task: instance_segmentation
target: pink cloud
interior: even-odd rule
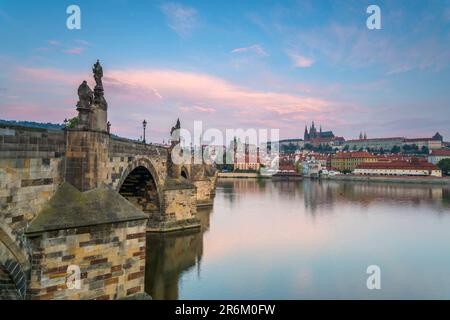
[[[259,56],[266,57],[264,56],[268,56],[268,54],[263,48],[261,45],[256,44],[247,47],[243,47],[234,49],[230,52],[235,53],[239,53],[237,54],[246,53],[253,53]]]
[[[64,53],[72,55],[79,55],[83,53],[85,49],[81,47],[74,47],[76,48],[72,48],[64,50],[63,51]]]
[[[321,114],[333,112],[337,102],[324,99],[318,96],[274,91],[267,91],[247,88],[221,78],[201,73],[179,71],[168,69],[134,69],[116,70],[105,70],[104,84],[105,88],[105,96],[109,104],[109,115],[114,125],[115,133],[129,137],[139,137],[142,119],[149,119],[152,123],[151,127],[155,134],[166,133],[181,110],[186,127],[193,121],[207,117],[207,125],[219,128],[233,128],[237,126],[283,128],[283,135],[291,135],[301,128],[295,119],[311,119]],[[19,89],[15,94],[21,97],[16,106],[33,102],[41,106],[41,114],[52,115],[53,108],[74,111],[77,98],[76,90],[83,79],[89,80],[89,85],[93,88],[92,74],[89,68],[84,72],[73,72],[50,68],[40,68],[20,67],[13,69],[11,78]],[[61,101],[49,104],[50,98],[42,98],[38,101],[32,97],[40,96],[44,93],[53,92]],[[14,108],[9,108],[8,115],[14,119]],[[166,134],[159,136],[162,141]],[[30,115],[30,120],[38,119]],[[64,114],[58,115],[58,121]]]
[[[69,85],[72,85],[79,81],[83,78],[83,75],[79,73],[74,73],[52,68],[39,68],[23,67],[19,67],[15,69],[16,80],[35,83],[50,82]]]
[[[4,119],[36,121],[45,123],[51,121],[55,123],[62,123],[64,119],[72,117],[76,115],[75,109],[70,109],[68,104],[65,108],[61,108],[56,103],[52,102],[48,105],[44,107],[38,103],[20,101],[22,102],[11,103],[7,103],[1,106],[1,111],[0,118]]]
[[[155,88],[165,100],[169,100],[189,105],[208,105],[231,109],[250,109],[256,114],[263,112],[272,112],[279,114],[319,111],[326,109],[330,103],[320,98],[308,97],[286,93],[253,90],[245,88],[219,78],[199,73],[183,72],[172,70],[113,70],[109,71],[106,83],[115,88],[128,91],[128,95],[133,96],[135,91],[140,98],[144,92],[153,98]]]
[[[314,64],[314,60],[310,58],[308,58],[297,53],[290,52],[288,55],[291,59],[295,67],[304,68],[312,66]]]
[[[194,107],[179,107],[180,111],[185,112],[192,112],[209,113],[214,113],[217,111],[213,108],[197,106],[192,106]]]

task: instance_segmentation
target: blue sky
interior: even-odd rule
[[[450,1],[184,1],[177,2],[116,0],[112,1],[22,1],[0,0],[0,118],[9,119],[60,122],[65,118],[76,115],[77,87],[85,79],[93,86],[91,67],[98,57],[104,66],[106,97],[109,103],[109,116],[114,133],[129,137],[139,137],[142,119],[146,118],[150,125],[149,133],[153,141],[166,140],[170,129],[178,116],[185,127],[192,128],[194,120],[203,120],[205,128],[279,128],[283,138],[302,136],[305,125],[313,120],[347,139],[354,138],[362,131],[366,131],[369,138],[390,136],[429,137],[439,130],[447,139],[450,135]],[[74,3],[81,8],[81,30],[67,30],[66,25],[66,8]],[[381,7],[382,30],[366,29],[367,8],[371,3]]]

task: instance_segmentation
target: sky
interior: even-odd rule
[[[103,64],[105,93],[112,133],[135,139],[141,135],[143,118],[148,122],[147,141],[166,142],[171,128],[179,117],[183,128],[192,129],[194,121],[203,121],[203,128],[231,129],[235,128],[280,129],[281,138],[303,138],[304,126],[314,120],[317,125],[347,139],[357,138],[361,131],[367,133],[368,138],[396,136],[431,137],[437,130],[449,141],[450,131],[450,0],[367,1],[363,0],[321,1],[270,1],[262,0],[230,1],[180,1],[126,0],[46,1],[0,0],[0,119],[61,123],[64,119],[76,116],[77,88],[84,79],[93,88],[92,66],[98,58]],[[369,30],[366,25],[367,7],[373,3],[381,8],[381,30]],[[66,12],[69,5],[79,5],[81,12],[81,30],[69,30],[65,24],[69,16]]]

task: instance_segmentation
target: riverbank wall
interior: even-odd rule
[[[337,175],[335,176],[324,176],[319,179],[326,180],[348,181],[367,182],[390,183],[420,184],[429,185],[445,185],[450,186],[450,178],[426,177],[404,177],[396,176],[398,177],[380,176],[373,176],[351,175]]]
[[[231,172],[220,172],[222,173],[218,173],[218,177],[221,178],[264,178],[264,177],[255,172],[256,173],[249,173]],[[270,178],[272,177],[268,177],[266,178]]]
[[[296,178],[290,179],[288,180],[295,180],[308,179],[321,180],[344,181],[366,182],[385,183],[396,183],[411,184],[434,185],[441,185],[450,186],[450,177],[439,178],[437,177],[419,177],[383,176],[374,176],[352,175],[347,175],[324,176],[320,177],[307,177],[305,176],[300,179]],[[276,176],[262,176],[255,173],[249,173],[229,172],[227,173],[219,173],[217,178],[258,178],[277,179]],[[283,177],[278,179],[287,179]]]

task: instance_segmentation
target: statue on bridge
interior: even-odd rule
[[[80,129],[86,129],[89,127],[89,123],[92,103],[93,103],[94,96],[93,92],[88,85],[87,81],[83,81],[81,85],[79,86],[78,91],[79,100],[76,106],[79,113],[78,118],[78,123],[77,127]]]
[[[96,83],[94,91],[91,90],[86,81],[85,81],[79,86],[78,91],[79,100],[76,106],[78,113],[78,122],[77,129],[86,130],[91,130],[104,132],[108,132],[107,109],[107,103],[104,97],[104,91],[102,82],[103,70],[99,60],[97,60],[92,69]]]
[[[103,75],[103,70],[99,60],[97,60],[93,67],[94,78],[96,83],[96,88],[99,88],[103,89],[102,79]]]
[[[94,78],[96,85],[94,89],[94,103],[99,106],[102,110],[106,111],[107,109],[107,103],[104,97],[104,90],[102,81],[103,73],[103,69],[101,65],[99,60],[97,60],[92,69],[93,70]]]
[[[79,100],[77,104],[77,108],[89,109],[93,101],[93,92],[90,88],[87,83],[87,81],[83,81],[81,85],[79,86],[78,91]]]

